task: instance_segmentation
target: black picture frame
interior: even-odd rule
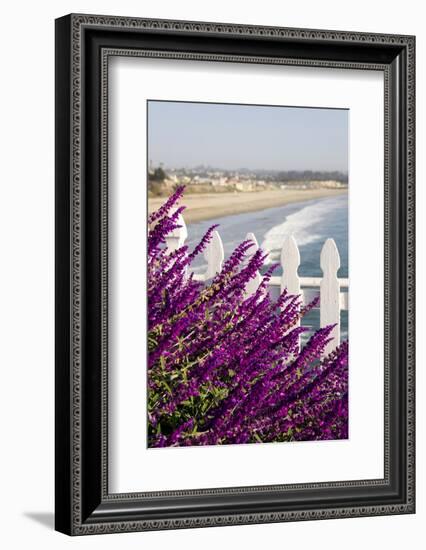
[[[415,80],[415,37],[384,34],[315,30],[71,14],[56,20],[56,446],[56,530],[71,535],[76,535],[241,524],[415,513],[414,396],[414,322]],[[106,127],[108,116],[106,85],[108,55],[134,55],[138,52],[143,56],[297,65],[383,71],[385,86],[384,199],[385,219],[385,299],[384,479],[256,487],[121,494],[108,494],[107,451],[107,403],[108,397],[107,360],[107,196]]]

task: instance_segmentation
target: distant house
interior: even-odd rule
[[[292,189],[296,190],[315,189],[343,189],[347,188],[347,183],[341,181],[333,180],[293,180],[280,184],[280,189]]]
[[[254,187],[251,181],[236,181],[234,185],[236,190],[244,192],[252,191]]]

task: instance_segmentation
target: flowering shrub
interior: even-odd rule
[[[317,303],[302,307],[300,297],[283,292],[277,301],[272,301],[267,290],[269,281],[276,266],[269,267],[257,291],[248,298],[245,294],[246,284],[264,264],[265,254],[260,248],[249,260],[244,261],[252,242],[244,241],[236,248],[219,273],[207,284],[195,281],[188,268],[196,255],[203,251],[210,239],[215,226],[211,227],[191,254],[185,245],[170,253],[165,249],[165,236],[179,226],[177,220],[184,207],[174,209],[184,192],[180,186],[161,208],[149,216],[148,247],[148,445],[152,447],[249,443],[281,441],[338,439],[348,438],[348,343],[344,342],[326,358],[320,359],[334,326],[322,328],[313,334],[301,349],[299,345],[301,333],[308,329],[299,326],[298,320]]]

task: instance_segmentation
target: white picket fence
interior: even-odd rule
[[[319,294],[320,323],[321,327],[331,324],[337,324],[332,333],[333,340],[328,345],[325,351],[326,354],[333,350],[340,342],[340,310],[348,310],[349,305],[348,278],[337,278],[337,272],[340,267],[340,256],[334,240],[329,238],[325,242],[320,253],[320,265],[323,275],[322,277],[299,277],[300,255],[294,236],[290,235],[285,238],[281,252],[280,261],[283,271],[281,276],[272,277],[269,284],[270,293],[276,298],[286,287],[291,294],[301,294],[304,304],[308,304]],[[193,275],[199,281],[207,281],[221,271],[224,260],[224,249],[221,237],[218,231],[214,231],[210,242],[203,253],[207,266],[205,273]],[[181,215],[178,222],[181,227],[169,235],[166,240],[168,249],[172,251],[184,244],[188,235],[187,228],[184,220]],[[250,281],[246,287],[246,296],[250,295],[256,291],[262,279],[262,275],[258,272],[255,278]],[[245,240],[251,240],[254,244],[247,253],[246,263],[259,247],[254,233],[248,233]]]

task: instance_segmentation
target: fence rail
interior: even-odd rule
[[[271,294],[276,297],[286,287],[291,294],[301,295],[304,304],[308,304],[319,294],[320,323],[321,327],[331,324],[336,324],[331,335],[333,339],[328,345],[325,351],[326,354],[333,350],[340,342],[340,311],[349,309],[349,283],[347,278],[338,278],[337,273],[340,266],[340,256],[334,240],[329,238],[324,242],[319,259],[323,277],[300,277],[297,272],[300,265],[300,253],[295,238],[292,235],[285,237],[280,256],[280,262],[283,272],[281,276],[273,276],[269,283],[269,289]],[[205,272],[201,274],[194,274],[195,279],[201,281],[207,281],[221,271],[224,260],[224,249],[221,237],[218,231],[214,231],[211,240],[203,253],[207,266]],[[184,244],[188,234],[184,218],[180,216],[178,222],[181,227],[177,229],[166,238],[168,250],[174,250]],[[262,280],[262,275],[258,271],[256,275],[246,286],[246,296],[253,294],[257,289]],[[253,233],[247,233],[246,238],[254,243],[247,253],[246,263],[259,247],[256,237]]]

